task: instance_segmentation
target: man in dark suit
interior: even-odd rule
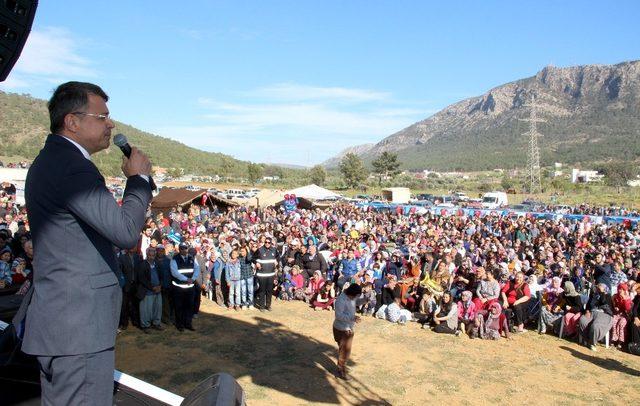
[[[136,296],[136,291],[137,281],[135,267],[136,262],[133,250],[124,249],[118,257],[119,271],[124,281],[122,288],[123,293],[121,310],[119,326],[121,330],[127,330],[130,318],[133,325],[140,326],[139,307],[138,300]]]
[[[104,179],[89,156],[109,147],[113,126],[106,103],[109,98],[100,87],[89,83],[69,82],[58,86],[48,104],[52,131],[28,172],[25,187],[25,195],[34,245],[34,268],[33,295],[27,311],[23,351],[37,356],[41,369],[42,404],[47,405],[112,405],[115,338],[120,314],[122,293],[117,280],[117,262],[113,245],[123,248],[135,247],[145,220],[145,213],[152,196],[149,178],[151,163],[143,153],[133,147],[130,159],[123,158],[122,170],[127,179],[122,205],[118,205],[106,187]]]
[[[146,259],[136,266],[136,277],[138,282],[136,295],[139,301],[140,327],[144,333],[149,333],[149,327],[158,330],[163,330],[161,323],[162,304],[161,287],[161,281],[155,259],[156,253],[156,249],[150,246],[146,251]]]

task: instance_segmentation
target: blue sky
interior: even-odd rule
[[[236,158],[258,162],[310,165],[323,161],[348,146],[377,141],[461,99],[482,94],[494,86],[533,75],[545,65],[611,64],[640,58],[640,1],[328,1],[175,1],[58,0],[41,1],[31,35],[19,62],[1,89],[48,99],[54,86],[68,80],[92,81],[102,86],[111,97],[109,105],[113,118],[150,132],[175,139],[197,148],[230,154]]]

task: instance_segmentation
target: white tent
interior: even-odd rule
[[[284,193],[289,194],[294,194],[298,197],[301,197],[312,200],[319,200],[331,198],[341,197],[341,195],[335,193],[327,189],[321,187],[314,184],[310,184],[305,186],[290,190]]]

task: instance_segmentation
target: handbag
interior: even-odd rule
[[[640,343],[636,342],[632,342],[628,344],[628,349],[629,353],[634,354],[632,355],[640,356]]]

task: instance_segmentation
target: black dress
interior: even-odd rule
[[[640,318],[640,295],[636,295],[635,299],[634,299],[632,311],[630,317],[630,325],[631,335],[630,334],[631,342],[640,344],[640,327],[636,326],[634,322],[635,318]]]

